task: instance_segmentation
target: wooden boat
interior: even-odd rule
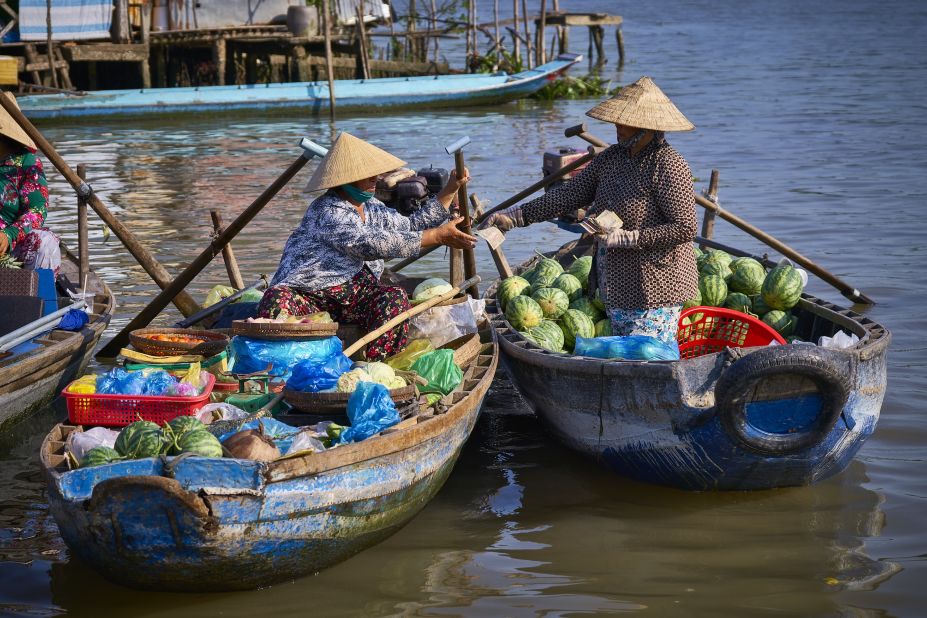
[[[800,344],[729,350],[682,361],[642,362],[597,359],[550,352],[530,342],[511,327],[495,301],[496,282],[487,292],[487,306],[499,341],[501,361],[516,388],[555,439],[618,473],[641,481],[692,490],[742,490],[811,484],[842,471],[875,429],[886,387],[886,354],[891,337],[887,329],[864,316],[806,294],[793,312],[798,316],[797,334],[807,342],[842,331],[857,335],[861,341],[850,349],[834,349]],[[566,264],[592,250],[587,240],[569,242],[551,256]],[[733,256],[749,254],[725,247]],[[524,270],[539,257],[522,265]]]
[[[391,535],[421,510],[443,485],[473,428],[497,366],[498,350],[487,324],[481,332],[479,348],[464,367],[464,379],[446,412],[412,417],[369,439],[315,454],[296,455],[267,463],[236,459],[178,458],[132,460],[99,467],[69,471],[63,453],[67,435],[82,428],[59,424],[46,437],[40,453],[47,478],[50,509],[62,535],[73,554],[111,580],[133,587],[163,590],[212,591],[257,588],[312,573],[343,560]]]
[[[87,290],[94,293],[93,310],[88,323],[81,331],[74,332],[55,330],[31,341],[38,346],[31,350],[0,359],[0,427],[14,422],[34,412],[54,399],[67,384],[82,373],[91,359],[91,353],[108,325],[115,308],[115,300],[112,292],[104,281],[91,271],[88,276]],[[61,273],[74,283],[79,282],[79,268],[76,258],[62,247]]]
[[[17,100],[24,113],[31,119],[70,118],[81,116],[144,115],[164,113],[211,112],[242,110],[262,111],[279,110],[305,110],[318,114],[328,109],[330,96],[327,81],[314,82],[126,90],[95,91],[80,95],[68,94],[50,94],[21,96]],[[580,54],[562,54],[553,61],[513,75],[502,72],[491,74],[465,74],[333,81],[338,111],[351,109],[375,111],[385,108],[455,107],[498,103],[515,100],[532,94],[583,58]]]

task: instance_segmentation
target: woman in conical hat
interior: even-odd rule
[[[692,178],[688,163],[667,143],[664,133],[672,131],[689,131],[695,128],[648,76],[621,89],[616,96],[597,105],[586,113],[590,117],[614,124],[617,132],[617,143],[596,156],[579,175],[539,198],[520,206],[514,206],[488,217],[484,225],[495,226],[504,231],[570,214],[580,208],[587,208],[586,217],[594,217],[605,211],[613,211],[623,223],[621,227],[598,234],[588,290],[591,296],[597,293],[605,306],[615,335],[650,335],[667,342],[675,342],[679,316],[684,303],[698,295],[698,275],[691,245],[697,229]]]
[[[447,186],[408,217],[402,216],[373,196],[378,176],[401,167],[405,162],[383,150],[342,131],[306,186],[309,191],[326,190],[310,204],[300,224],[287,241],[276,273],[258,308],[258,316],[271,318],[306,315],[326,310],[337,321],[359,323],[369,332],[410,307],[407,295],[401,288],[379,285],[384,259],[415,256],[425,249],[442,244],[455,248],[473,248],[477,239],[456,228],[463,218],[449,219],[448,210],[458,190],[469,178],[458,179],[453,171]],[[406,322],[367,345],[367,360],[379,360],[400,351],[405,345],[408,326]]]
[[[41,162],[36,153],[35,144],[8,113],[0,106],[0,257],[10,255],[28,269],[49,268],[56,272],[60,266],[60,250],[58,237],[43,226],[47,213],[48,203],[48,186]],[[15,98],[5,92],[2,96],[9,97],[15,104]]]

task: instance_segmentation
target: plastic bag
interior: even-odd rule
[[[235,373],[251,373],[265,370],[268,364],[272,365],[270,372],[271,375],[289,379],[293,368],[302,361],[310,360],[323,361],[342,351],[342,342],[336,337],[305,341],[289,340],[265,340],[236,336],[231,340],[231,355],[234,360],[233,369]]]
[[[453,362],[454,351],[450,349],[441,349],[427,353],[414,362],[411,369],[427,380],[428,384],[424,386],[419,386],[419,391],[423,393],[438,393],[446,395],[459,385],[463,377],[463,371]]]
[[[205,424],[208,425],[215,421],[238,420],[248,417],[249,413],[233,405],[225,403],[211,403],[205,405],[198,410],[196,414],[196,418]]]
[[[608,359],[618,359],[642,361],[671,360],[680,360],[678,344],[664,342],[654,337],[642,335],[631,335],[629,336],[615,336],[591,338],[576,337],[574,355]]]
[[[818,341],[818,346],[826,348],[832,348],[841,349],[853,347],[859,343],[859,339],[857,335],[853,334],[849,334],[842,330],[838,331],[833,337],[821,336]]]
[[[138,395],[145,394],[146,379],[142,371],[128,371],[117,367],[102,375],[97,378],[96,387],[97,394],[131,394]]]
[[[479,299],[467,299],[467,301],[447,306],[437,306],[427,310],[411,319],[408,337],[412,339],[428,339],[435,349],[461,336],[477,332],[477,324],[485,312],[485,300]]]
[[[179,388],[180,384],[179,380],[164,370],[154,370],[144,377],[144,385],[142,394],[146,395],[157,396],[167,395],[174,396],[191,396],[189,395],[180,395],[187,390]],[[191,394],[194,395],[198,393],[194,387]],[[144,370],[138,373],[145,374]]]
[[[400,422],[400,416],[390,396],[387,388],[383,385],[369,382],[361,382],[349,398],[347,406],[347,413],[351,426],[343,431],[339,438],[339,443],[345,443],[358,442],[370,437]]]
[[[237,301],[233,301],[236,303],[260,303],[263,297],[263,292],[260,290],[252,288],[244,291]]]
[[[103,446],[113,448],[120,431],[108,429],[103,427],[95,427],[86,431],[74,431],[69,434],[67,438],[66,445],[67,450],[73,455],[78,462],[82,461],[87,452],[96,447]]]
[[[72,331],[79,331],[88,323],[89,317],[85,311],[78,309],[70,309],[60,320],[57,329]]]
[[[417,339],[411,341],[403,350],[383,361],[393,369],[405,371],[409,370],[414,362],[423,355],[434,350],[434,348],[428,339]]]
[[[220,285],[215,285],[208,293],[204,301],[203,306],[205,308],[210,306],[229,296],[233,295],[236,291],[236,289],[230,286]]]
[[[88,374],[72,382],[67,388],[67,392],[78,394],[92,394],[96,393],[97,376],[92,374]]]
[[[353,361],[340,352],[326,359],[311,359],[300,362],[293,369],[291,377],[287,381],[287,386],[292,389],[303,392],[317,392],[333,388],[337,383],[339,377],[351,368]]]
[[[304,430],[297,434],[290,444],[289,449],[285,452],[281,451],[284,455],[288,455],[301,452],[322,452],[326,450],[324,445],[314,432],[310,430]]]
[[[305,428],[296,427],[275,419],[265,417],[245,423],[237,429],[230,431],[218,436],[219,441],[223,442],[233,435],[241,431],[261,428],[265,436],[271,439],[280,451],[282,453],[287,453],[292,442],[298,433]]]

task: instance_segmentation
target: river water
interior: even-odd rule
[[[445,489],[410,524],[387,541],[319,575],[250,593],[194,595],[140,593],[114,586],[70,560],[47,509],[37,450],[44,434],[63,411],[51,408],[0,438],[0,613],[31,615],[157,616],[262,614],[535,616],[645,612],[651,615],[922,616],[925,601],[927,486],[924,464],[925,327],[921,304],[927,290],[922,262],[927,246],[923,216],[927,191],[925,131],[927,8],[914,0],[740,1],[679,0],[639,3],[561,1],[561,8],[622,13],[629,62],[619,72],[611,29],[606,40],[611,60],[604,73],[619,85],[650,74],[699,129],[670,137],[704,189],[712,168],[720,170],[721,205],[789,243],[879,302],[859,309],[893,331],[887,393],[878,430],[845,473],[812,487],[743,493],[687,493],[623,481],[570,454],[543,434],[536,421],[500,379]],[[326,119],[295,114],[287,116],[194,117],[49,125],[44,130],[69,162],[87,164],[94,188],[174,273],[208,243],[210,207],[231,220],[298,155],[295,142],[305,135],[327,144],[333,131]],[[497,202],[539,178],[542,152],[567,142],[562,128],[581,122],[594,101],[525,102],[458,111],[363,115],[339,119],[337,126],[385,147],[415,165],[453,166],[442,146],[465,134],[473,138],[466,157],[479,198]],[[312,163],[233,244],[247,280],[274,271],[282,244],[303,213]],[[123,326],[153,293],[155,286],[95,218],[91,227],[93,265],[117,292],[120,308],[112,329]],[[510,233],[504,248],[513,263],[571,238],[549,224]],[[74,242],[75,201],[58,174],[49,173],[56,198],[50,224]],[[722,222],[715,231],[721,241],[762,253],[761,245]],[[191,286],[197,296],[225,278],[218,261]],[[409,272],[442,274],[445,258],[434,254]],[[838,293],[813,279],[810,292],[844,304]],[[487,254],[479,255],[480,272],[488,281],[495,273]],[[570,40],[585,53],[585,33],[575,29]],[[609,126],[589,120],[594,132],[610,140]]]

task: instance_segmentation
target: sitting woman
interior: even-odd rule
[[[0,108],[0,257],[9,256],[23,264],[27,269],[46,268],[51,269],[57,274],[61,260],[58,236],[42,226],[47,215],[48,199],[48,186],[41,162],[36,153],[35,144],[6,111]]]
[[[368,333],[409,308],[407,293],[400,288],[379,285],[384,259],[417,256],[422,250],[439,245],[462,249],[474,247],[477,239],[457,229],[463,217],[449,220],[448,211],[458,188],[468,181],[468,176],[459,180],[453,172],[447,185],[438,195],[408,217],[402,216],[373,197],[377,176],[400,167],[406,162],[343,131],[321,162],[307,186],[308,190],[328,189],[310,204],[299,226],[288,239],[277,271],[258,308],[259,317],[297,316],[326,311],[337,321],[360,324]],[[367,360],[379,360],[400,352],[405,345],[408,327],[407,321],[367,345]]]
[[[568,214],[591,203],[587,218],[607,210],[614,211],[623,222],[623,226],[598,237],[588,288],[591,294],[597,289],[608,311],[613,333],[617,335],[648,335],[668,343],[675,342],[683,303],[697,295],[698,275],[691,245],[697,228],[692,178],[689,166],[683,158],[665,139],[664,132],[693,130],[693,126],[648,76],[621,89],[617,96],[601,103],[587,112],[587,116],[616,125],[617,143],[595,157],[579,175],[543,196],[520,206],[514,206],[490,215],[483,224],[505,231]]]

